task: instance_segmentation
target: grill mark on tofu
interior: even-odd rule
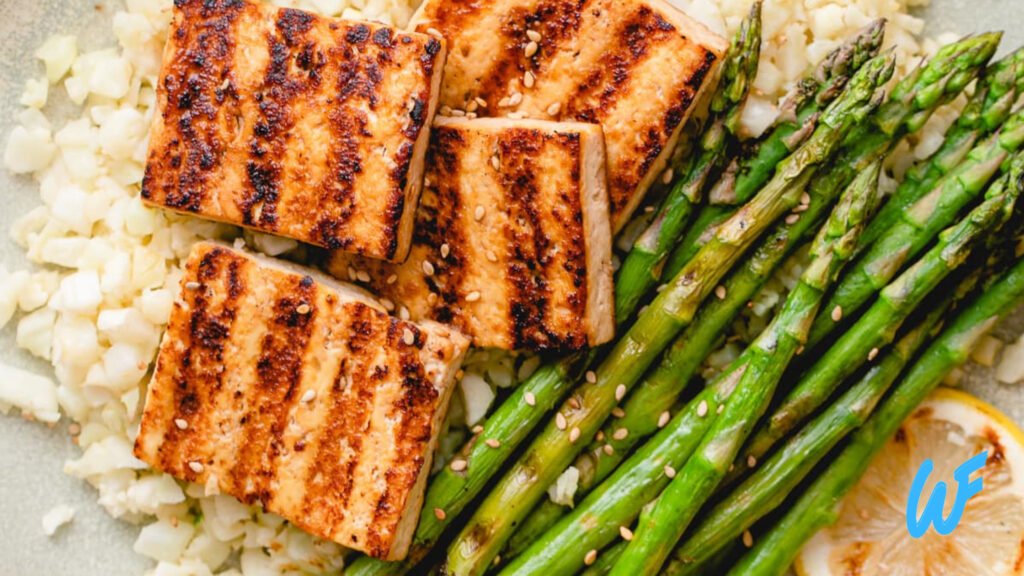
[[[272,305],[272,315],[268,331],[262,338],[260,355],[256,365],[257,381],[253,389],[243,426],[248,430],[246,442],[239,447],[237,461],[230,474],[237,486],[246,485],[244,500],[250,504],[257,501],[266,504],[273,496],[273,484],[277,468],[275,463],[287,448],[282,443],[282,437],[290,407],[297,401],[294,391],[301,381],[303,365],[302,358],[311,335],[311,330],[317,311],[314,305],[313,278],[306,276],[295,280],[294,285],[284,292],[291,295],[277,299]],[[310,309],[304,314],[298,311],[299,306],[306,306]]]

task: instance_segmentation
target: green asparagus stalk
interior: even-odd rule
[[[979,79],[977,88],[958,118],[945,135],[941,147],[927,159],[910,168],[899,186],[882,208],[862,235],[862,246],[869,246],[895,226],[908,208],[936,186],[940,179],[961,163],[979,140],[1000,128],[1009,117],[1013,106],[1024,89],[1024,47],[988,67]]]
[[[849,144],[834,164],[834,184],[825,182],[820,185],[835,185],[835,191],[842,190],[853,177],[853,170],[846,167],[861,164],[857,161],[870,153],[884,154],[906,133],[918,131],[937,107],[954,99],[978,74],[995,52],[1001,37],[1001,33],[987,33],[944,46],[930,61],[901,80],[894,89],[888,102],[874,115],[871,122],[859,127],[846,139]],[[704,228],[699,216],[678,248],[668,257],[663,274],[667,276],[672,275],[688,262],[711,234],[713,227]]]
[[[719,87],[710,104],[708,123],[681,178],[675,182],[650,224],[638,237],[619,270],[616,285],[616,322],[621,325],[630,317],[641,299],[659,279],[657,272],[660,263],[683,230],[695,206],[699,201],[708,178],[722,166],[728,147],[737,140],[740,115],[758,67],[761,42],[761,0],[753,2],[749,14],[738,30],[724,59]]]
[[[652,440],[644,444],[578,505],[510,564],[506,570],[507,574],[529,574],[570,573],[580,568],[589,550],[600,550],[622,533],[623,527],[628,527],[640,512],[642,506],[656,497],[692,454],[716,419],[726,400],[736,387],[748,366],[746,362],[733,363],[707,387],[688,402]],[[855,197],[853,189],[846,196]]]
[[[773,179],[748,203],[721,227],[696,258],[673,279],[616,344],[595,372],[564,403],[557,418],[548,424],[482,503],[448,550],[446,567],[450,574],[462,575],[479,574],[492,562],[515,528],[543,495],[546,489],[573,460],[607,417],[616,403],[641,376],[669,342],[691,321],[700,303],[735,262],[774,220],[796,205],[806,184],[818,167],[830,158],[849,129],[877,107],[878,89],[892,73],[893,60],[890,54],[865,64],[843,92],[823,114],[817,130],[795,153],[782,162]]]
[[[811,326],[827,291],[855,250],[860,233],[873,213],[878,196],[878,179],[882,163],[879,159],[857,177],[819,233],[810,251],[811,262],[779,312],[769,325],[736,360],[734,370],[742,371],[735,389],[730,395],[724,409],[678,475],[652,504],[641,513],[636,534],[611,571],[612,576],[659,573],[675,545],[708,497],[719,483],[757,421],[767,408],[776,387],[791,359],[805,343]]]
[[[984,201],[958,223],[940,234],[938,243],[905,272],[884,288],[876,301],[805,374],[775,410],[768,421],[758,429],[745,449],[738,467],[750,459],[759,460],[784,436],[802,422],[828,399],[842,381],[866,361],[872,361],[880,349],[891,342],[896,332],[913,309],[951,272],[961,266],[979,240],[984,240],[987,234],[1009,220],[1020,192],[1019,185],[1024,164],[1015,162],[1012,170],[992,185]]]
[[[821,315],[815,323],[809,342],[811,346],[821,341],[841,323],[843,316],[852,316],[911,259],[930,243],[939,231],[950,224],[961,210],[976,197],[999,170],[1001,165],[1024,144],[1024,109],[1011,117],[1001,130],[973,148],[964,161],[940,181],[939,185],[900,214],[900,218],[855,263],[836,288],[825,308],[833,313]],[[1024,155],[1016,154],[1013,162],[1024,162]]]
[[[736,205],[746,202],[772,175],[777,164],[799,146],[814,130],[820,113],[841,91],[850,77],[868,60],[878,54],[884,36],[885,20],[879,19],[870,24],[848,41],[830,53],[807,77],[802,80],[780,108],[780,116],[751,154],[745,156],[732,166],[709,193],[709,203],[700,210],[681,243],[687,250],[687,261],[695,254],[717,226],[734,213]],[[677,272],[683,266],[679,263],[671,268]]]
[[[966,307],[926,351],[864,426],[853,434],[850,442],[832,463],[793,504],[781,520],[766,533],[730,572],[730,576],[764,576],[784,574],[804,543],[818,531],[836,520],[842,498],[853,488],[875,456],[898,429],[901,424],[953,368],[963,363],[977,342],[997,321],[1015,308],[1024,298],[1024,260],[1019,260],[1010,270]]]
[[[932,335],[947,309],[948,301],[935,308],[917,325],[897,342],[878,364],[874,365],[836,402],[789,441],[782,450],[775,453],[738,487],[712,509],[693,532],[673,553],[673,559],[664,573],[676,575],[702,573],[705,563],[760,519],[779,506],[788,494],[792,492],[811,470],[837,443],[863,424],[908,362]]]

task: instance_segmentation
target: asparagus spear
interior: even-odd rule
[[[687,247],[687,261],[694,255],[712,231],[735,211],[735,205],[744,203],[770,178],[777,164],[799,146],[814,129],[821,111],[839,94],[847,81],[867,60],[877,55],[884,35],[885,19],[880,19],[871,23],[848,41],[831,52],[797,87],[781,106],[779,118],[753,152],[731,167],[708,196],[710,204],[702,207],[680,245]],[[681,263],[671,267],[677,272],[682,267]]]
[[[1024,47],[988,67],[979,79],[977,88],[957,120],[946,133],[941,147],[927,159],[910,168],[905,175],[904,179],[861,236],[863,246],[871,245],[896,225],[905,211],[925,194],[933,189],[940,179],[961,163],[979,139],[1000,128],[1010,115],[1013,106],[1024,89]]]
[[[767,422],[759,428],[743,451],[743,460],[762,458],[776,442],[804,420],[827,400],[843,380],[866,361],[873,360],[879,349],[891,342],[895,333],[909,314],[940,281],[961,266],[977,241],[1009,219],[1020,191],[1019,185],[1024,163],[1016,162],[1010,172],[991,185],[985,200],[958,223],[940,234],[939,241],[910,268],[883,289],[877,300],[802,377],[799,382],[780,404]]]
[[[878,364],[874,365],[835,403],[789,441],[782,450],[775,453],[738,487],[712,509],[690,536],[674,552],[672,561],[664,573],[675,575],[703,573],[704,564],[731,541],[737,538],[757,521],[780,505],[813,468],[838,442],[863,424],[907,363],[932,335],[947,309],[948,301],[935,308],[916,326],[899,340]]]
[[[1024,109],[1011,117],[1001,130],[973,148],[964,161],[940,181],[939,185],[900,214],[900,219],[885,232],[853,266],[838,285],[825,308],[833,313],[821,315],[816,321],[809,340],[810,346],[820,342],[840,324],[844,315],[852,315],[929,243],[940,230],[950,224],[961,210],[979,194],[1004,162],[1024,144]],[[1016,154],[1013,162],[1024,162],[1024,155]]]
[[[899,82],[893,90],[889,100],[873,117],[871,123],[859,127],[847,139],[849,145],[834,164],[835,185],[824,182],[823,186],[834,185],[836,191],[841,190],[853,177],[854,171],[848,166],[863,165],[859,160],[872,151],[884,155],[896,141],[906,133],[919,130],[938,106],[954,99],[974,79],[996,50],[1001,37],[1001,33],[987,33],[944,46],[932,59]],[[664,272],[666,276],[672,275],[688,262],[710,235],[712,228],[703,229],[699,216],[687,236],[667,260]]]
[[[1024,298],[1024,260],[1019,260],[1010,270],[966,307],[926,351],[864,426],[854,433],[850,442],[832,463],[795,502],[780,521],[766,533],[730,572],[730,576],[763,576],[784,574],[804,543],[820,529],[835,521],[842,498],[857,483],[872,459],[898,429],[901,424],[953,368],[963,363],[980,337],[990,329],[998,319],[1012,311]]]
[[[673,279],[618,342],[587,382],[578,388],[560,410],[560,416],[548,424],[482,503],[448,550],[447,571],[459,575],[478,574],[491,563],[516,526],[543,495],[546,489],[585,446],[585,440],[593,435],[612,409],[670,341],[691,321],[700,303],[735,262],[773,221],[796,204],[806,183],[821,164],[830,158],[849,128],[877,107],[877,90],[893,72],[893,58],[887,55],[868,62],[849,83],[843,94],[832,103],[822,116],[818,129],[795,153],[782,162],[771,182],[717,231],[698,256]]]
[[[581,566],[589,550],[599,550],[620,534],[621,527],[630,525],[644,504],[654,499],[675,474],[675,470],[682,467],[716,419],[718,412],[743,376],[748,364],[739,361],[732,364],[706,388],[695,396],[650,442],[645,443],[574,509],[549,530],[507,568],[508,574],[528,574],[569,573]],[[852,189],[846,196],[855,197]]]
[[[727,149],[736,139],[741,112],[758,67],[761,42],[761,0],[752,3],[750,12],[739,28],[724,59],[719,87],[710,104],[708,124],[681,178],[677,180],[663,201],[653,220],[637,239],[618,272],[616,287],[616,322],[622,324],[631,316],[640,300],[658,280],[656,272],[658,265],[682,232],[711,174],[719,169],[725,157]]]
[[[817,236],[810,252],[811,262],[786,300],[780,312],[767,327],[735,361],[736,369],[742,373],[722,412],[678,475],[652,504],[641,513],[636,534],[611,571],[612,576],[659,573],[673,548],[703,504],[722,478],[757,421],[767,408],[776,387],[791,359],[803,345],[826,292],[855,250],[859,235],[873,211],[877,198],[877,186],[881,165],[880,159],[857,177]]]

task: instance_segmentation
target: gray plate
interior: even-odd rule
[[[139,575],[151,564],[130,549],[137,530],[128,525],[109,518],[95,502],[95,492],[86,484],[61,473],[64,461],[78,454],[64,430],[64,424],[53,430],[12,417],[0,417],[0,576],[54,575],[102,576]],[[108,22],[118,4],[107,2],[65,2],[61,0],[0,0],[0,131],[0,147],[5,145],[25,79],[41,74],[41,67],[30,55],[51,33],[77,33],[82,49],[114,45]],[[1024,6],[1012,0],[933,0],[934,6],[925,11],[932,34],[950,30],[967,32],[1009,28],[1003,46],[1017,46],[1024,43],[1024,28],[1009,25],[1024,16]],[[0,231],[6,231],[12,221],[38,203],[34,185],[28,178],[15,178],[0,168]],[[999,386],[983,370],[970,369],[968,388],[999,406],[1019,422],[1024,422],[1024,388]],[[43,534],[40,519],[56,504],[69,504],[78,510],[74,522],[50,539]],[[49,367],[15,350],[12,326],[0,333],[0,360],[47,373]],[[20,250],[4,233],[0,235],[0,261],[10,269],[21,268],[26,263]],[[999,329],[1006,336],[1024,331],[1024,314]]]

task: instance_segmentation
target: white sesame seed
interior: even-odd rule
[[[500,554],[495,556],[494,560],[492,562],[493,565],[496,566],[500,565],[501,561],[501,556]]]
[[[706,400],[702,400],[699,404],[697,409],[697,413],[699,417],[703,417],[707,414],[709,409],[708,404]]]
[[[834,322],[838,322],[842,319],[843,315],[843,311],[840,305],[836,305],[833,309],[831,313],[831,318]]]
[[[438,299],[438,294],[433,292],[432,292],[430,293],[429,293],[427,298],[428,304],[432,306],[436,304]]]
[[[717,415],[718,414],[720,414],[724,411],[725,405],[726,404],[719,404],[716,410]]]
[[[500,107],[505,108],[503,107],[508,107],[510,106],[508,97],[504,97],[499,100],[498,105]]]
[[[524,53],[527,58],[529,58],[533,56],[537,53],[539,49],[539,44],[535,41],[531,41],[525,46]]]
[[[513,92],[509,97],[509,105],[514,107],[518,105],[522,102],[523,96],[520,92]]]
[[[615,397],[616,401],[621,401],[626,394],[627,390],[625,384],[619,384],[615,390]]]
[[[349,267],[347,271],[350,281],[354,281],[353,282],[357,280],[357,273],[355,269],[351,267]]]
[[[487,439],[485,442],[486,445],[492,448],[497,448],[501,445],[499,440],[491,438],[492,439]]]
[[[474,101],[480,108],[487,108],[488,106],[487,101],[484,99],[480,97],[476,97]]]
[[[526,88],[532,88],[535,84],[535,76],[532,72],[528,71],[524,74],[523,83]]]
[[[673,467],[669,465],[665,465],[663,469],[664,472],[667,477],[671,479],[675,477],[676,475],[676,471]]]
[[[189,426],[187,421],[184,419],[178,418],[174,420],[174,422],[177,428],[181,430],[186,430]]]
[[[468,113],[472,113],[476,111],[479,107],[479,105],[477,101],[476,100],[472,100],[467,104],[466,109]]]
[[[605,454],[610,456],[614,454],[614,448],[611,444],[606,444],[603,446],[603,450]]]
[[[395,283],[397,281],[398,277],[396,274],[392,274],[386,279],[386,283],[390,285]]]
[[[478,116],[478,114],[474,112],[471,112],[466,114],[466,118],[471,119],[476,119]]]
[[[663,172],[662,179],[662,183],[666,185],[670,184],[674,176],[674,170],[671,168],[669,168]]]
[[[413,345],[415,341],[415,335],[410,329],[406,328],[403,331],[403,342],[407,345]]]
[[[371,278],[368,272],[364,271],[365,270],[361,270],[357,272],[357,277],[360,282],[366,283],[370,282]]]
[[[432,276],[435,271],[433,264],[427,260],[424,260],[422,264],[422,269],[424,273],[428,276]]]
[[[303,315],[308,314],[311,310],[310,306],[307,304],[300,304],[300,305],[296,307],[296,312],[299,314]]]
[[[806,192],[803,192],[800,198],[800,204],[804,205],[808,205],[810,203],[811,199],[810,195]]]
[[[561,109],[561,102],[555,102],[548,106],[546,110],[547,114],[551,116],[555,116],[558,115]]]
[[[747,467],[749,468],[753,468],[756,466],[757,462],[756,457],[752,455],[748,455],[747,462]]]
[[[534,30],[526,30],[526,34],[530,41],[537,42],[539,43],[541,41],[542,37],[540,33]]]
[[[799,221],[801,215],[797,214],[789,214],[785,219],[785,223],[788,225],[792,225]]]
[[[185,283],[185,288],[189,290],[196,290],[200,288],[200,284],[194,281],[190,281]]]
[[[527,405],[531,406],[535,406],[536,402],[536,398],[533,392],[526,392],[524,395],[524,400]]]
[[[589,566],[595,563],[598,555],[598,551],[596,549],[592,549],[586,553],[584,560],[584,563]]]
[[[633,533],[628,527],[624,526],[620,526],[619,529],[620,536],[627,541],[631,541],[633,538]]]
[[[622,441],[628,437],[629,431],[625,428],[617,428],[613,434],[613,439]]]
[[[498,260],[497,256],[493,251],[489,250],[488,250],[486,254],[486,258],[491,262],[497,262]]]
[[[663,428],[669,422],[671,417],[670,412],[666,410],[660,414],[658,421],[658,428]]]
[[[747,549],[752,548],[753,544],[753,537],[750,531],[746,529],[742,536],[742,540],[743,544]]]
[[[875,347],[870,350],[868,355],[867,357],[868,361],[873,361],[877,356],[879,352],[879,348]]]
[[[395,306],[394,302],[387,298],[381,298],[380,301],[381,305],[388,311],[390,312],[394,310]]]
[[[597,379],[597,376],[595,372],[591,370],[590,370],[586,372],[585,377],[586,381],[591,384],[596,383]]]
[[[401,306],[399,310],[399,316],[402,320],[407,321],[410,319],[410,313],[408,309],[404,306]]]
[[[204,470],[204,466],[200,462],[196,461],[188,461],[188,466],[194,473],[199,474]]]
[[[573,427],[570,431],[569,436],[569,442],[574,443],[578,440],[581,434],[581,430],[577,427]]]
[[[478,302],[481,298],[481,293],[478,291],[471,291],[465,298],[467,302]]]
[[[434,512],[435,517],[439,520],[445,520],[446,516],[446,514],[444,510],[440,508],[436,508],[435,507]]]
[[[565,417],[561,412],[556,412],[556,427],[560,430],[565,430],[567,427],[567,421]]]
[[[301,398],[301,402],[306,403],[312,402],[316,397],[317,393],[315,389],[310,389],[305,392]]]
[[[490,161],[492,168],[496,170],[500,170],[500,161],[496,154],[495,155],[491,157]]]
[[[720,285],[715,288],[715,293],[716,297],[720,300],[724,300],[727,295],[727,290],[724,285]]]
[[[510,112],[506,114],[506,117],[512,119],[523,119],[527,118],[527,114],[524,112],[518,111],[516,112]]]
[[[599,430],[595,435],[595,441],[598,442],[602,442],[605,440],[605,436],[604,432]]]
[[[581,405],[578,399],[574,396],[568,399],[567,402],[573,409],[577,410],[581,408]]]
[[[467,467],[467,461],[463,459],[455,459],[449,464],[452,471],[459,472],[465,470]]]
[[[443,37],[442,33],[438,30],[432,27],[428,27],[426,31],[428,35],[434,36],[438,38],[443,38]]]
[[[617,418],[621,418],[625,417],[626,414],[624,410],[620,407],[616,406],[616,407],[612,409],[611,413],[613,417]]]
[[[483,219],[486,213],[485,207],[481,205],[477,205],[474,211],[474,220],[479,221]],[[497,170],[498,161],[496,156],[492,156],[492,164]]]
[[[464,110],[458,109],[452,109],[451,112],[451,116],[458,117],[464,117],[466,116],[466,112]]]
[[[449,244],[445,243],[443,243],[440,248],[440,253],[442,257],[443,258],[447,258],[447,257],[450,253],[450,248]]]

